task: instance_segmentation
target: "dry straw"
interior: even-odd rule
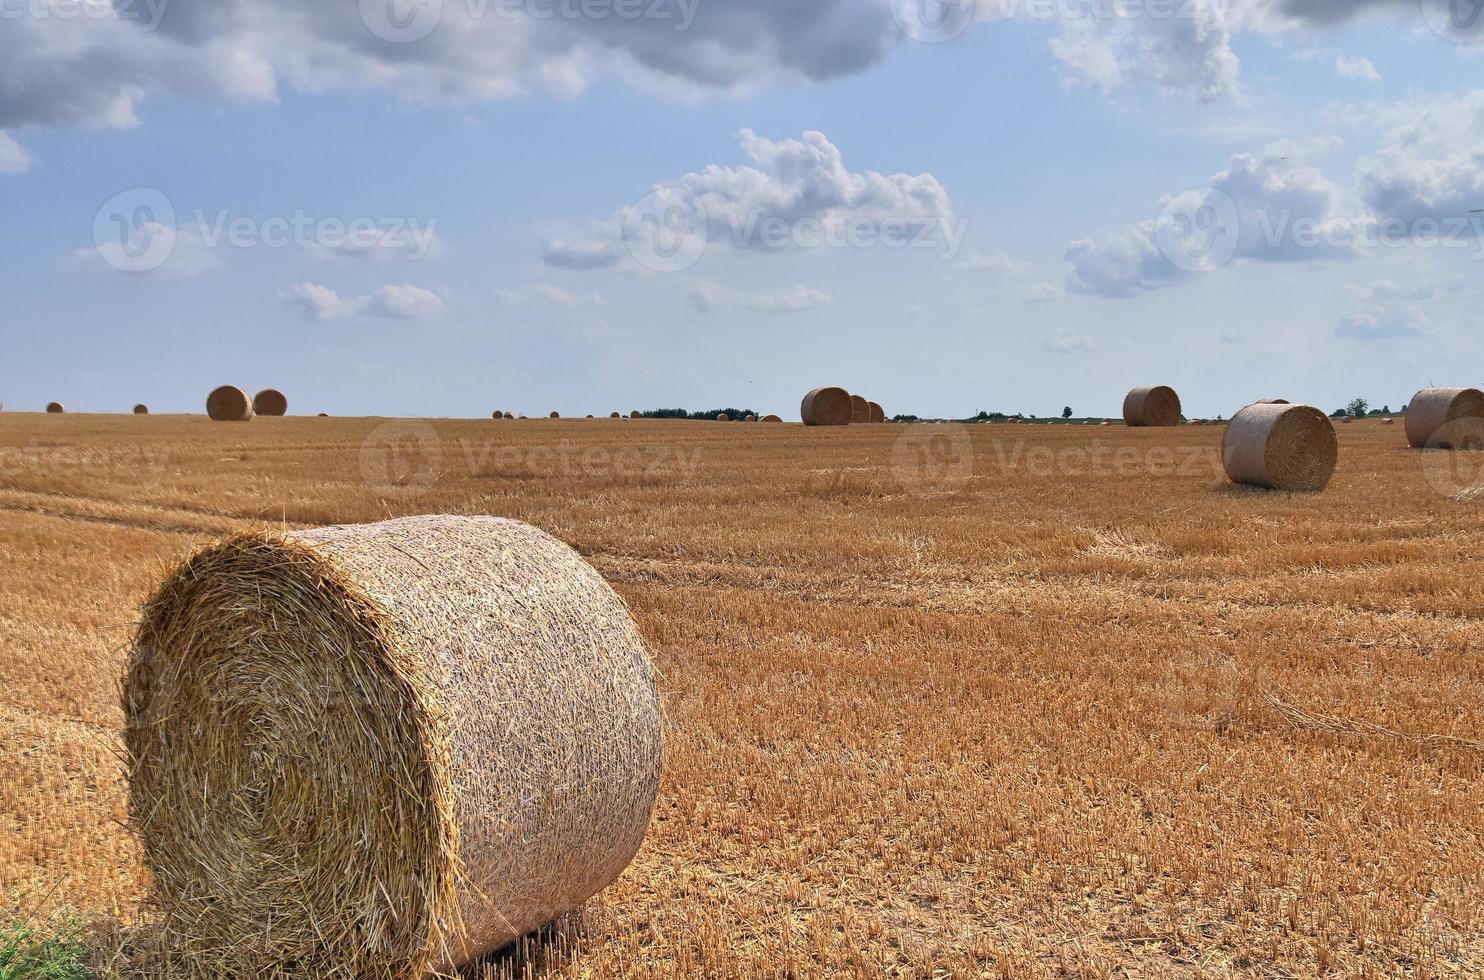
[[[1484,392],[1473,388],[1430,388],[1418,392],[1407,407],[1404,418],[1405,428],[1409,444],[1414,448],[1437,448],[1441,449],[1478,448],[1475,444],[1484,430],[1484,421],[1458,422],[1463,419],[1484,420]]]
[[[281,417],[286,415],[288,406],[286,398],[280,391],[273,389],[264,389],[256,394],[253,399],[253,410],[255,415],[262,416]]]
[[[254,414],[252,401],[244,390],[233,386],[221,386],[211,392],[206,403],[207,414],[214,421],[243,421],[250,420]]]
[[[1233,417],[1224,438],[1223,451],[1226,472],[1233,482],[1279,490],[1316,492],[1325,489],[1334,473],[1338,456],[1338,443],[1333,425],[1323,412],[1311,406],[1259,403],[1245,407]]]
[[[883,407],[879,403],[873,402],[868,402],[869,418],[869,422],[874,423],[885,423],[885,415]]]
[[[825,387],[812,390],[804,398],[801,405],[801,417],[806,426],[837,426],[848,425],[852,420],[853,410],[852,397],[845,389],[837,387]]]
[[[1125,424],[1131,427],[1165,427],[1178,425],[1181,417],[1181,403],[1177,393],[1167,386],[1133,388],[1126,397],[1123,409]]]
[[[871,422],[870,404],[863,396],[852,394],[850,398],[851,402],[851,424],[863,424]]]
[[[616,879],[641,845],[658,787],[661,761],[660,712],[652,668],[630,615],[619,597],[575,551],[534,527],[501,518],[433,516],[278,534],[245,533],[204,549],[178,567],[147,603],[128,665],[124,696],[132,821],[141,838],[165,937],[190,976],[293,976],[350,980],[412,979],[465,964],[574,908]]]
[[[66,410],[65,406],[59,402],[50,402],[46,407],[46,413],[51,414],[65,414]]]
[[[149,414],[149,409],[147,405],[141,403],[133,406],[132,412],[136,415],[145,415]]]

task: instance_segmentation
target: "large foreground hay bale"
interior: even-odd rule
[[[51,414],[65,414],[66,410],[65,406],[59,402],[50,402],[46,407],[46,413]]]
[[[1254,404],[1243,409],[1233,417],[1224,438],[1223,457],[1227,474],[1236,483],[1281,490],[1317,492],[1325,488],[1333,475],[1338,457],[1338,443],[1333,424],[1321,410],[1310,406],[1279,404]]]
[[[148,415],[150,410],[147,405],[140,403],[133,406],[132,412],[136,415]]]
[[[871,422],[869,402],[863,396],[852,394],[850,396],[852,410],[850,424],[865,424]]]
[[[1255,404],[1262,405],[1268,404],[1287,405],[1291,403],[1285,399],[1261,399],[1253,403]]]
[[[852,397],[845,389],[837,387],[825,387],[812,390],[804,398],[801,405],[801,416],[806,426],[840,426],[850,424],[853,412]]]
[[[661,772],[660,712],[652,668],[627,608],[578,553],[534,527],[501,518],[434,516],[276,534],[247,533],[208,547],[178,567],[147,603],[130,658],[124,691],[132,821],[141,838],[167,936],[188,957],[192,975],[415,978],[467,962],[571,910],[613,881],[631,861],[645,834]]]
[[[287,399],[280,391],[270,388],[258,392],[253,399],[253,410],[255,415],[260,416],[281,417],[287,415]]]
[[[1181,403],[1177,393],[1167,386],[1133,388],[1127,396],[1124,403],[1123,412],[1126,425],[1133,427],[1165,427],[1178,425],[1181,417]]]
[[[884,423],[886,419],[883,407],[878,403],[873,401],[868,402],[869,418],[869,422],[874,423]]]
[[[209,395],[206,404],[206,410],[209,417],[216,421],[243,421],[250,420],[254,414],[252,401],[243,389],[228,385],[216,388]]]
[[[1414,448],[1438,448],[1442,449],[1481,448],[1478,443],[1484,432],[1484,421],[1460,421],[1465,420],[1484,420],[1484,392],[1474,388],[1429,388],[1418,392],[1409,404],[1404,417],[1405,429],[1409,444]]]

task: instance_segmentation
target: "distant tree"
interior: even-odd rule
[[[1362,398],[1356,398],[1350,402],[1347,407],[1347,411],[1350,415],[1358,418],[1363,417],[1368,413],[1368,403],[1366,399]]]
[[[1070,419],[1073,414],[1073,409],[1069,406],[1064,408],[1062,414],[1062,419]]]
[[[1390,415],[1392,414],[1391,410],[1388,405],[1381,408],[1380,412],[1384,415]]]
[[[1345,408],[1339,408],[1332,413],[1331,418],[1342,418],[1348,416],[1348,410]]]

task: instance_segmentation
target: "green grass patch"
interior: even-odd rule
[[[41,932],[14,921],[11,925],[0,925],[0,980],[88,980],[90,974],[85,964],[89,952],[77,928],[67,927],[55,932]]]

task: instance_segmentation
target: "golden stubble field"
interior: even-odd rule
[[[531,521],[573,544],[614,584],[632,608],[659,666],[668,722],[666,777],[646,846],[621,880],[504,972],[581,976],[1478,976],[1484,973],[1484,524],[1468,467],[1450,473],[1405,448],[1401,426],[1342,425],[1340,473],[1319,497],[1231,489],[1218,474],[1221,428],[867,426],[844,429],[687,422],[268,419],[228,426],[198,418],[0,415],[0,878],[0,907],[133,919],[145,884],[125,820],[117,681],[135,609],[170,561],[217,534],[246,526],[360,522],[422,512],[490,513]]]

